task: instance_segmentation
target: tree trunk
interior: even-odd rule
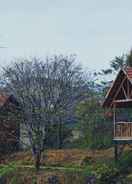
[[[35,167],[37,173],[40,169],[41,161],[41,153],[37,153],[35,157]]]
[[[62,135],[62,125],[61,118],[59,123],[58,130],[58,149],[62,149],[63,142],[62,138],[63,140]]]
[[[45,125],[45,139],[43,145],[44,143],[43,147],[44,145],[44,148],[48,148],[49,146],[49,140],[50,128],[50,124],[51,123]]]

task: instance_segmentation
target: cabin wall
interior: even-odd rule
[[[20,129],[19,124],[15,116],[15,107],[10,104],[7,105],[0,109],[0,154],[3,153],[7,153],[14,152],[19,150],[19,143],[20,133]]]
[[[1,121],[0,124],[0,153],[7,153],[17,151],[19,148],[19,128],[17,127],[15,122],[12,122],[4,120],[5,121]]]
[[[23,140],[21,141],[20,142],[20,149],[25,150],[29,148],[30,146],[29,139],[27,133],[26,128],[24,124],[20,124],[20,140]]]

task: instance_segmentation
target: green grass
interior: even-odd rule
[[[78,167],[80,166],[74,167],[76,166],[69,166],[71,167],[66,166],[62,167],[63,166],[41,166],[40,171],[43,176],[43,173],[48,172],[54,173],[54,172],[58,173],[73,174],[78,174],[83,177],[88,176],[95,176],[100,183],[101,181],[101,184],[109,183],[119,175],[120,170],[117,168],[109,164],[109,165],[104,163],[102,164],[98,163],[97,165],[97,163],[93,165],[88,165],[84,167]],[[16,163],[12,163],[8,165],[4,165],[0,166],[0,176],[4,176],[8,178],[9,176],[11,183],[12,184],[19,184],[18,176],[23,177],[28,177],[28,176],[33,174],[33,175],[35,179],[33,179],[32,183],[35,183],[37,175],[35,175],[35,170],[34,165],[17,165]]]
[[[7,165],[0,165],[0,176],[8,175],[10,173],[15,171],[17,167],[14,163],[11,163]]]

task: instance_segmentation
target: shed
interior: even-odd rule
[[[17,101],[16,100],[13,95],[8,95],[1,93],[0,94],[0,154],[3,153],[7,153],[15,151],[19,149],[19,125],[15,117],[16,108],[18,105]]]
[[[118,73],[115,80],[114,80],[112,85],[108,91],[105,98],[103,105],[104,108],[111,108],[113,111],[113,139],[114,143],[119,144],[123,144],[132,143],[132,118],[129,119],[129,117],[125,118],[124,119],[122,115],[122,119],[118,117],[118,113],[117,113],[122,107],[126,112],[130,111],[132,117],[132,67],[124,67],[126,68],[122,68]]]

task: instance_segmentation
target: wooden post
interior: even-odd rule
[[[114,129],[114,138],[116,135],[116,105],[114,102],[113,107],[113,115]],[[114,153],[115,161],[118,161],[118,146],[115,142],[114,149]]]
[[[115,161],[118,161],[118,145],[116,143],[114,146],[114,149]]]
[[[116,105],[114,103],[113,108],[113,116],[114,128],[114,138],[116,135]]]
[[[129,85],[129,81],[127,79],[127,94],[129,100],[130,98],[130,90]]]

